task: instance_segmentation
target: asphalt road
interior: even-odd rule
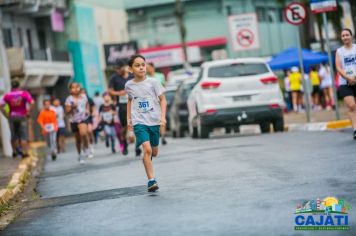
[[[193,140],[189,138],[169,140],[169,144],[161,148],[159,157],[153,160],[160,190],[152,195],[146,192],[146,179],[141,159],[133,156],[132,150],[130,156],[113,155],[101,145],[97,149],[95,158],[87,161],[86,165],[78,165],[74,151],[61,156],[56,162],[48,161],[40,180],[38,188],[42,198],[30,202],[22,214],[1,235],[62,235],[134,235],[156,236],[177,235],[313,235],[356,235],[356,166],[355,143],[351,138],[351,132],[295,132],[263,135],[225,136],[215,137],[208,140]],[[345,199],[353,207],[349,212],[350,231],[323,231],[319,232],[294,230],[295,206],[302,201],[333,196]]]

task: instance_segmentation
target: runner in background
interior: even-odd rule
[[[317,68],[315,67],[311,67],[310,69],[309,78],[311,82],[312,86],[312,103],[313,103],[312,107],[313,111],[319,111],[321,110],[320,101],[320,92],[321,94],[320,87],[320,79]]]
[[[157,72],[156,71],[156,70],[153,63],[151,62],[149,63],[147,63],[147,78],[149,78],[156,79],[164,88],[166,82],[164,74]],[[162,126],[160,131],[161,133],[161,140],[163,145],[165,145],[167,144],[166,137],[166,126]]]
[[[122,60],[118,60],[114,68],[115,72],[110,78],[109,83],[109,94],[115,98],[117,104],[118,110],[118,114],[121,126],[121,140],[124,140],[121,144],[122,154],[127,156],[128,152],[127,131],[127,107],[128,97],[125,91],[125,85],[129,80],[133,79],[133,75],[128,72],[126,63]],[[141,155],[141,150],[136,146],[136,156]]]
[[[100,106],[104,103],[103,97],[101,95],[99,91],[96,91],[93,100],[95,105],[96,113],[94,117],[93,118],[93,126],[94,132],[93,130],[94,136],[94,143],[97,144],[99,135],[99,131],[97,129],[98,122],[99,116],[99,110]]]
[[[325,103],[325,106],[326,110],[332,110],[333,105],[334,107],[334,102],[332,84],[332,78],[329,65],[328,65],[325,63],[324,63],[320,66],[319,73],[318,71],[321,80],[321,84],[320,86],[323,92],[324,99]]]
[[[78,160],[80,164],[85,163],[84,157],[89,155],[89,151],[88,149],[89,143],[88,128],[89,106],[88,100],[86,96],[81,94],[81,90],[80,85],[76,82],[74,82],[69,85],[70,95],[66,100],[65,105],[65,110],[67,114],[68,112],[70,116],[71,130],[75,134],[77,153],[78,151]]]
[[[302,91],[302,77],[300,72],[299,71],[298,67],[292,67],[291,72],[289,75],[290,87],[292,98],[293,111],[297,112],[301,110],[300,97],[302,94],[301,89]]]
[[[88,156],[89,158],[93,158],[94,156],[94,130],[93,128],[94,118],[96,115],[96,111],[95,104],[92,98],[88,96],[88,95],[85,89],[83,88],[81,88],[81,94],[87,97],[88,102],[89,106],[89,114],[87,122],[88,128],[89,147],[89,151]]]
[[[65,141],[66,129],[65,120],[64,109],[60,102],[61,101],[57,98],[56,97],[53,101],[53,105],[52,108],[56,113],[56,117],[58,125],[57,138],[57,145],[58,153],[65,152]]]
[[[4,116],[8,119],[11,132],[11,143],[13,151],[13,155],[14,159],[18,154],[24,158],[29,156],[28,152],[29,150],[29,140],[28,133],[29,129],[28,125],[31,112],[33,108],[34,101],[31,95],[27,91],[20,89],[20,84],[16,79],[10,82],[12,88],[10,92],[6,93],[0,101],[0,109]],[[9,112],[5,112],[5,108],[6,104],[9,108]]]
[[[110,147],[110,143],[111,145],[111,149],[112,153],[116,153],[115,144],[116,135],[115,124],[115,116],[117,115],[116,106],[114,105],[110,95],[108,93],[104,94],[104,103],[100,106],[99,111],[99,122],[102,122],[104,126],[105,138],[106,147]]]
[[[42,133],[46,139],[49,150],[48,156],[49,155],[51,155],[53,161],[56,160],[57,156],[57,137],[58,125],[56,116],[57,116],[56,112],[52,107],[51,109],[51,104],[49,99],[45,99],[44,101],[43,99],[43,108],[39,114],[37,121],[38,123],[41,127]]]
[[[349,110],[349,116],[354,130],[353,137],[356,141],[356,105],[355,101],[356,95],[356,44],[353,44],[352,30],[348,29],[343,29],[341,32],[341,39],[344,45],[336,50],[336,68],[340,76],[339,83],[340,85],[339,90],[340,94]]]

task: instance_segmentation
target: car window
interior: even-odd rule
[[[208,77],[219,78],[225,78],[243,76],[257,75],[269,72],[268,68],[267,67],[264,63],[235,63],[233,64],[220,66],[216,66],[209,68],[208,73]]]

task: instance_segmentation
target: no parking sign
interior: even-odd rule
[[[246,14],[235,15],[229,17],[229,23],[231,36],[231,40],[233,47],[234,51],[241,51],[248,50],[259,49],[260,45],[259,38],[257,17],[255,13],[248,13]]]

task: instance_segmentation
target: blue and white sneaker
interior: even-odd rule
[[[148,192],[154,192],[159,189],[158,185],[156,180],[152,180],[148,181],[148,183],[147,188]]]

